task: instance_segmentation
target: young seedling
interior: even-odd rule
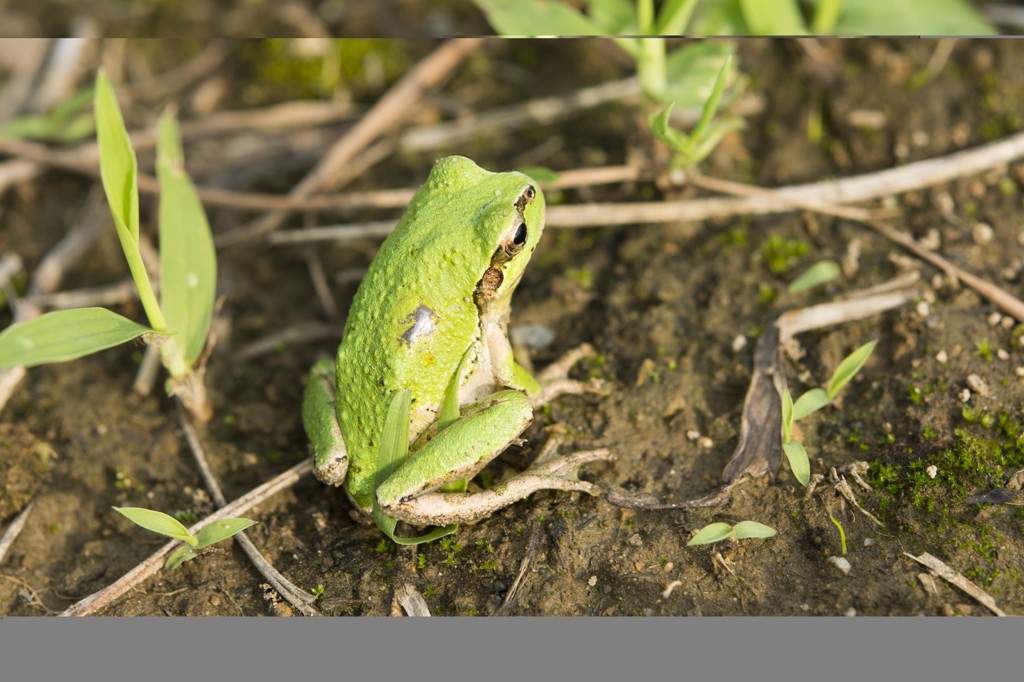
[[[787,288],[790,293],[799,293],[834,280],[840,275],[840,266],[831,260],[824,260],[816,263],[806,270],[789,284]]]
[[[172,114],[163,114],[158,125],[157,174],[160,187],[159,224],[160,250],[160,302],[156,299],[139,247],[139,205],[136,158],[112,87],[101,70],[96,81],[94,105],[102,182],[117,233],[149,324],[148,328],[102,307],[57,311],[14,325],[0,333],[0,369],[18,366],[27,367],[76,359],[140,337],[159,348],[161,359],[171,376],[167,392],[178,395],[192,414],[205,421],[212,415],[202,378],[203,369],[196,366],[204,349],[213,311],[216,280],[216,260],[214,246],[206,216],[194,188],[184,170],[180,132]]]
[[[197,535],[193,535],[186,527],[173,517],[158,511],[135,507],[114,507],[115,510],[140,527],[184,542],[183,546],[175,550],[168,558],[164,566],[165,570],[173,570],[183,563],[196,557],[201,549],[231,537],[258,522],[244,518],[228,518],[210,524],[201,529]]]
[[[776,535],[776,531],[772,528],[758,522],[748,520],[732,525],[720,522],[710,524],[702,528],[686,545],[691,546],[716,543],[729,539],[741,540],[751,538],[767,538]]]
[[[871,341],[855,350],[842,360],[835,370],[826,389],[815,388],[803,394],[794,402],[787,387],[782,395],[782,433],[783,449],[794,475],[801,484],[807,486],[810,476],[810,464],[806,450],[800,442],[794,439],[792,433],[794,423],[831,403],[842,388],[848,384],[863,366],[871,354],[877,342]]]

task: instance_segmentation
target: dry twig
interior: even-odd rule
[[[926,552],[917,557],[904,551],[904,555],[930,569],[933,573],[960,589],[983,605],[1000,618],[1008,615],[997,606],[994,598],[965,577],[931,554]]]

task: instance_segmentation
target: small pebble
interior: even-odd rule
[[[857,614],[856,608],[851,607],[845,611],[844,616],[849,617],[855,617]]]
[[[218,595],[214,595],[210,597],[209,602],[212,606],[218,606],[221,604],[221,600],[219,596]]]
[[[1005,361],[1009,360],[1010,356],[1008,352],[1004,349],[1000,348],[996,351],[997,358],[1000,360]]]
[[[981,396],[987,396],[989,392],[987,384],[982,380],[980,376],[972,373],[973,374],[968,375],[966,379],[967,386],[974,392]]]
[[[851,564],[846,558],[837,556],[832,556],[828,558],[828,562],[845,575],[848,575],[851,569]]]
[[[592,587],[596,585],[598,580],[596,575],[591,575],[588,581],[588,585]]]
[[[1001,325],[1003,328],[1008,330],[1013,328],[1016,324],[1016,320],[1011,317],[1006,317],[1002,318]]]
[[[633,534],[628,538],[627,542],[632,546],[638,547],[643,545],[642,537],[638,534]]]
[[[928,302],[922,300],[917,303],[916,310],[917,314],[921,317],[927,317],[930,312],[930,307]]]
[[[994,234],[993,228],[986,223],[976,223],[972,230],[972,236],[976,244],[983,245],[987,244],[992,241]]]
[[[994,327],[1000,323],[1003,318],[1001,314],[997,312],[993,312],[987,317],[987,321],[989,325]]]
[[[698,445],[703,448],[708,449],[712,448],[714,445],[714,441],[709,437],[705,436],[698,439]]]
[[[867,547],[875,544],[875,539],[873,538],[868,537],[863,540],[863,546]]]
[[[96,434],[100,436],[105,436],[108,432],[108,427],[104,424],[97,424],[95,427]]]
[[[731,346],[734,353],[740,352],[747,344],[747,339],[745,335],[739,333],[733,340]]]
[[[966,403],[970,400],[971,394],[970,389],[964,388],[958,395],[961,402]]]
[[[948,355],[945,350],[941,350],[936,354],[935,359],[941,364],[946,364],[948,361]]]
[[[932,479],[936,478],[938,473],[938,469],[936,465],[930,465],[926,470],[927,475]]]
[[[663,570],[667,573],[672,571],[674,568],[674,563],[670,561],[663,566]]]
[[[699,439],[701,436],[700,432],[696,430],[687,430],[686,435],[687,439],[693,442]]]
[[[930,140],[929,134],[923,130],[917,130],[912,132],[911,137],[911,142],[915,147],[922,148],[927,146]]]
[[[1019,366],[1015,368],[1015,372],[1018,377],[1024,377],[1024,366]]]

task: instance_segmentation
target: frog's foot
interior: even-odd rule
[[[384,510],[390,515],[400,520],[417,525],[439,526],[475,522],[540,490],[555,490],[576,491],[594,495],[600,494],[603,490],[600,485],[580,480],[575,476],[580,465],[597,461],[614,461],[615,455],[606,449],[598,449],[573,453],[565,456],[552,456],[545,447],[544,461],[536,463],[527,470],[489,490],[471,493],[452,493],[432,492],[405,501]]]
[[[314,450],[314,473],[319,480],[327,484],[338,486],[344,482],[348,466],[347,449],[335,413],[334,367],[332,362],[326,360],[317,363],[311,370],[303,400],[303,424]]]
[[[560,395],[590,393],[601,395],[608,395],[610,391],[605,382],[599,379],[591,379],[587,381],[577,381],[568,378],[568,373],[571,368],[582,359],[596,356],[596,351],[589,343],[585,343],[580,346],[568,352],[537,375],[537,381],[541,384],[541,389],[530,397],[531,403],[534,408],[547,404]]]

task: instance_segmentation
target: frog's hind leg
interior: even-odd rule
[[[335,392],[336,376],[335,363],[330,360],[322,360],[315,364],[310,373],[303,400],[303,425],[314,449],[314,472],[318,479],[327,484],[337,486],[343,484],[348,466],[347,449],[338,423],[335,405]]]

